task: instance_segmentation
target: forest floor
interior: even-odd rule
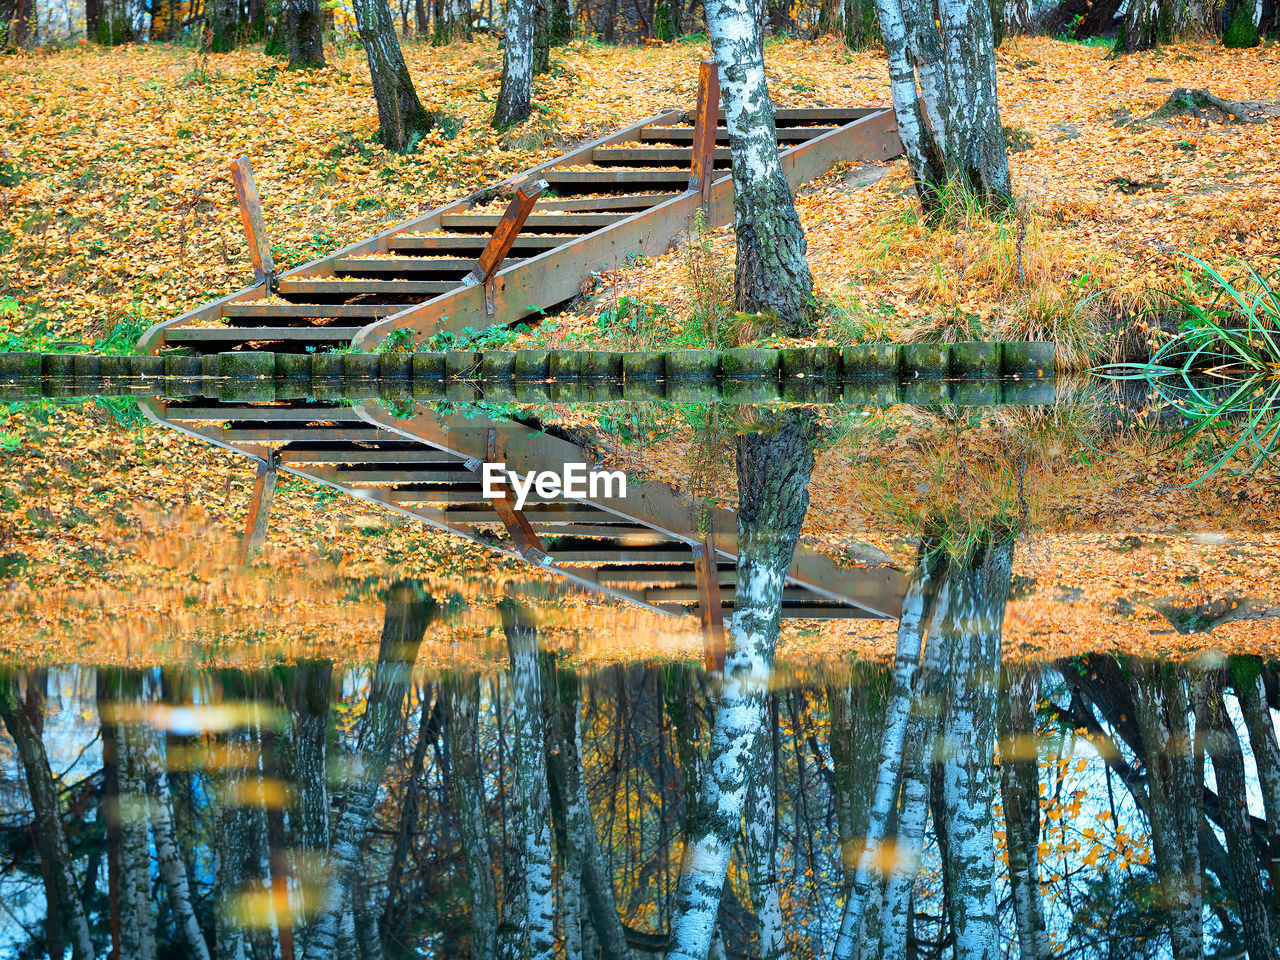
[[[165,44],[109,49],[90,47],[0,59],[0,318],[15,345],[104,340],[120,323],[128,334],[243,286],[250,274],[227,162],[242,153],[252,160],[278,262],[291,267],[555,155],[567,146],[666,109],[693,105],[703,42],[615,49],[583,41],[553,51],[552,70],[536,82],[534,118],[506,134],[488,126],[501,55],[488,39],[442,48],[410,41],[405,52],[423,103],[444,118],[413,155],[391,155],[379,147],[366,67],[359,46],[329,47],[329,69],[291,74],[257,48],[216,56]],[[1207,42],[1184,43],[1112,60],[1103,48],[1041,38],[1013,38],[998,50],[1000,97],[1021,217],[996,223],[968,215],[934,228],[920,221],[901,161],[883,170],[838,170],[802,190],[797,202],[807,235],[820,310],[819,337],[840,342],[888,338],[1057,336],[1075,350],[1085,333],[1146,302],[1153,288],[1168,286],[1194,253],[1229,271],[1238,259],[1266,272],[1280,263],[1280,45],[1235,51]],[[706,342],[683,251],[602,275],[595,296],[535,335],[544,342]],[[888,103],[886,65],[880,51],[850,53],[834,42],[776,41],[768,43],[769,87],[778,106],[850,106]],[[1147,119],[1177,87],[1206,88],[1223,98],[1256,106],[1260,124],[1183,116]],[[732,262],[732,231],[719,230],[696,246],[712,300],[728,296],[722,277]],[[616,323],[620,309],[640,313],[645,323]],[[717,338],[750,338],[753,330],[718,329]]]
[[[330,48],[331,69],[291,75],[255,50],[205,58],[183,47],[89,48],[0,60],[0,316],[10,347],[121,337],[244,285],[249,268],[226,161],[251,156],[279,261],[291,267],[561,152],[567,145],[695,99],[696,65],[708,50],[697,42],[617,50],[579,42],[555,52],[553,72],[537,81],[537,116],[505,135],[487,126],[501,61],[491,41],[438,49],[410,42],[405,51],[425,105],[453,118],[408,157],[380,150],[361,51]],[[798,196],[823,312],[821,335],[838,341],[1026,331],[1029,319],[1062,322],[1086,296],[1105,290],[1107,310],[1138,304],[1197,253],[1226,268],[1239,258],[1262,270],[1280,266],[1280,120],[1244,125],[1189,118],[1129,125],[1160,107],[1174,87],[1208,87],[1215,95],[1268,108],[1280,95],[1280,46],[1235,51],[1194,43],[1111,61],[1096,47],[1023,37],[999,51],[1002,102],[1025,227],[973,217],[931,228],[917,218],[903,168],[837,170]],[[137,409],[103,402],[82,410],[44,404],[0,410],[0,648],[25,659],[152,662],[182,654],[226,664],[297,655],[322,634],[340,656],[367,657],[376,649],[377,587],[398,576],[423,577],[439,592],[473,600],[536,578],[529,569],[302,481],[282,480],[261,562],[241,571],[233,560],[254,474],[249,463],[137,422]],[[1049,443],[1039,479],[1048,492],[1034,533],[1020,544],[1006,648],[1024,656],[1058,655],[1097,644],[1180,654],[1218,644],[1259,651],[1275,643],[1274,621],[1238,620],[1189,642],[1157,608],[1240,598],[1262,609],[1280,606],[1273,474],[1240,485],[1225,479],[1194,488],[1180,457],[1092,459]],[[880,472],[869,475],[865,431],[820,450],[806,538],[841,549],[865,543],[900,564],[909,556],[910,517],[951,488],[914,479],[941,463],[991,460],[980,446],[958,457],[923,420],[878,434]],[[696,340],[682,250],[604,274],[592,299],[535,334],[544,342],[618,342],[634,334],[606,320],[626,304],[640,304],[656,342]],[[768,46],[771,88],[779,105],[857,105],[886,102],[884,59],[827,43],[777,42]],[[586,659],[699,654],[691,623],[661,625],[590,599],[550,599],[549,623]],[[800,664],[892,648],[883,623],[789,624],[780,652]],[[699,492],[694,437],[678,436],[637,456],[645,474]],[[441,630],[424,661],[490,656],[497,622],[484,618],[463,630]],[[732,260],[732,232],[720,230],[696,243],[697,256],[724,274]],[[1022,229],[1024,280],[1016,275],[1016,233]]]

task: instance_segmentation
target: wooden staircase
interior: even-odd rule
[[[486,498],[481,478],[484,462],[504,462],[510,471],[560,471],[565,463],[591,461],[581,447],[525,424],[476,416],[448,417],[418,406],[409,417],[397,417],[375,401],[349,406],[317,402],[227,403],[203,399],[194,401],[139,400],[141,409],[157,423],[257,460],[259,474],[244,540],[245,559],[263,540],[276,473],[282,471],[329,486],[501,554],[518,557],[581,588],[671,616],[698,611],[709,634],[715,635],[732,612],[736,567],[736,515],[725,509],[708,510],[664,484],[629,480],[625,496],[543,499],[532,493],[524,510],[516,511],[511,500]],[[782,616],[791,619],[896,618],[899,614],[907,578],[892,568],[845,569],[817,550],[803,545],[797,551],[785,588]]]
[[[592,273],[625,265],[631,258],[662,253],[688,228],[701,207],[711,227],[730,223],[733,214],[728,135],[720,112],[711,138],[712,104],[718,104],[713,71],[704,66],[699,108],[692,115],[678,110],[654,116],[326,257],[273,277],[260,212],[245,212],[244,203],[257,204],[250,175],[240,199],[255,265],[267,261],[256,285],[151,328],[139,344],[152,354],[171,346],[206,353],[243,348],[290,352],[348,346],[369,351],[392,330],[405,328],[421,339],[439,332],[508,324],[568,302],[590,285]],[[777,134],[783,167],[793,189],[841,161],[884,161],[901,153],[892,111],[884,108],[778,109]],[[500,226],[515,206],[507,201],[521,186],[546,182],[514,234],[502,238]],[[483,277],[476,274],[477,261],[487,252],[497,260]]]

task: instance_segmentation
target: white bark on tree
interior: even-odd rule
[[[744,832],[744,851],[748,871],[751,902],[758,922],[761,960],[784,960],[789,956],[777,879],[777,845],[775,792],[777,788],[777,742],[772,710],[765,710],[758,742],[756,767],[747,792]]]
[[[1273,889],[1280,885],[1280,746],[1277,742],[1274,724],[1267,697],[1260,658],[1237,656],[1230,659],[1234,690],[1244,718],[1262,796],[1269,837],[1269,873]]]
[[[997,781],[994,762],[1003,616],[1012,576],[1014,537],[993,533],[960,565],[952,564],[947,574],[948,602],[938,625],[938,639],[948,651],[946,671],[948,682],[941,713],[940,748],[942,811],[935,810],[935,818],[941,822],[939,833],[945,835],[943,867],[957,960],[994,960],[999,951],[999,927],[995,889],[994,809]]]
[[[121,867],[120,910],[121,954],[135,960],[156,960],[155,922],[151,902],[151,845],[149,807],[146,785],[146,732],[136,717],[118,725],[117,746],[117,762],[119,774],[121,818],[120,823],[120,863]]]
[[[779,629],[783,590],[808,502],[808,484],[813,464],[810,414],[789,410],[775,431],[739,436],[737,447],[738,494],[738,579],[723,676],[712,727],[708,759],[684,850],[667,955],[670,960],[704,960],[710,950],[732,849],[741,828],[748,782],[754,770],[758,736]]]
[[[555,944],[554,885],[552,874],[552,827],[548,795],[543,702],[537,631],[512,601],[504,600],[499,604],[510,655],[512,694],[511,703],[517,810],[515,831],[520,881],[519,897],[524,914],[520,916],[521,954],[527,960],[553,960]]]
[[[501,84],[493,121],[493,127],[504,129],[523,121],[531,112],[534,57],[534,17],[537,4],[535,0],[507,0],[503,49],[503,70]]]
[[[928,546],[922,545],[903,603],[898,629],[891,688],[883,736],[879,745],[875,784],[861,848],[857,858],[852,885],[844,907],[833,952],[834,960],[850,960],[861,937],[861,928],[868,898],[875,887],[884,882],[882,850],[889,818],[898,798],[901,762],[915,680],[919,668],[925,636],[938,592],[938,574]]]
[[[741,312],[773,312],[789,333],[804,336],[811,328],[812,276],[806,259],[807,244],[779,158],[773,106],[767,88],[761,30],[761,6],[759,0],[707,0],[704,4],[713,53],[716,60],[732,156],[735,213],[737,306]]]

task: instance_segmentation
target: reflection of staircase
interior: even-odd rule
[[[158,422],[259,460],[259,478],[246,532],[246,553],[262,540],[276,473],[281,470],[322,483],[508,555],[517,556],[584,588],[671,615],[701,610],[705,622],[716,626],[731,613],[736,559],[734,513],[720,508],[699,519],[699,507],[664,484],[629,482],[626,497],[545,501],[532,493],[524,511],[484,496],[481,480],[482,463],[502,461],[519,472],[553,470],[588,459],[576,445],[511,421],[442,416],[418,407],[410,418],[398,419],[376,402],[337,407],[318,403],[242,405],[205,401],[172,403],[142,400],[142,408]],[[905,588],[905,577],[894,569],[843,569],[819,552],[801,546],[790,571],[783,604],[784,618],[898,617]]]
[[[368,350],[392,329],[407,328],[422,336],[513,322],[576,297],[594,271],[622,266],[630,257],[663,253],[705,204],[709,225],[723,225],[733,219],[729,149],[726,129],[718,124],[712,141],[679,110],[661,114],[593,142],[498,184],[281,275],[272,296],[266,281],[152,328],[141,341],[148,352],[181,345],[203,354],[242,347],[287,352],[355,344]],[[793,188],[841,161],[884,160],[900,153],[892,111],[881,108],[778,109],[778,138],[784,168]],[[486,283],[467,284],[463,280],[490,243],[510,195],[521,185],[539,180],[547,185]],[[254,227],[246,227],[252,247],[262,219],[253,193]],[[703,185],[696,176],[699,158],[714,170]],[[256,240],[270,256],[264,236]],[[706,102],[719,101],[713,89]]]

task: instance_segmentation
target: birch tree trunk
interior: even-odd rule
[[[783,589],[808,504],[808,485],[813,465],[811,414],[791,409],[780,420],[774,432],[742,435],[737,441],[738,511],[738,578],[724,670],[710,740],[709,757],[684,850],[667,955],[670,960],[704,960],[710,948],[732,848],[741,827],[747,787],[754,769],[757,742],[779,628]]]
[[[479,679],[474,673],[461,677],[451,676],[443,682],[448,705],[447,728],[451,755],[455,805],[470,894],[471,918],[471,955],[474,960],[483,960],[495,956],[498,921],[497,891],[487,832],[487,809],[479,750]]]
[[[291,704],[293,731],[292,742],[297,785],[294,813],[301,848],[306,852],[321,853],[328,849],[330,837],[327,756],[332,660],[302,661],[295,667],[289,697]]]
[[[968,190],[1002,206],[1012,203],[1012,189],[1006,147],[997,98],[995,46],[991,14],[985,0],[942,0],[938,3],[947,83],[945,119],[947,164]]]
[[[736,249],[736,295],[738,310],[748,313],[774,313],[787,334],[804,337],[812,328],[812,278],[806,257],[807,244],[778,155],[774,109],[768,93],[763,55],[759,0],[707,0],[704,4],[713,53],[716,59],[732,156]]]
[[[1128,660],[1137,724],[1140,732],[1148,787],[1148,814],[1164,910],[1168,915],[1174,960],[1199,960],[1203,950],[1202,910],[1203,906],[1198,830],[1202,814],[1202,781],[1187,719],[1191,711],[1185,666],[1168,663],[1164,664],[1136,659]]]
[[[387,0],[353,0],[352,5],[359,37],[367,57],[379,119],[379,139],[386,148],[398,152],[410,152],[422,135],[430,129],[430,121],[419,100],[396,36],[394,20]]]
[[[1214,767],[1221,821],[1234,883],[1234,897],[1239,908],[1244,940],[1250,960],[1276,960],[1277,952],[1270,928],[1247,803],[1247,789],[1243,755],[1235,727],[1227,712],[1222,690],[1221,671],[1214,669],[1203,674],[1204,693],[1201,710],[1197,717],[1197,727],[1203,725],[1205,732],[1205,746]]]
[[[937,597],[940,577],[935,555],[937,545],[926,539],[922,544],[904,599],[899,623],[891,686],[882,739],[878,745],[875,784],[866,821],[865,833],[854,871],[853,882],[843,910],[833,956],[837,960],[850,960],[861,937],[861,927],[868,898],[875,887],[884,882],[882,850],[889,818],[898,798],[903,748],[916,675],[919,668],[925,634]]]
[[[61,806],[40,731],[20,701],[16,679],[11,672],[0,673],[0,717],[13,740],[25,777],[32,806],[36,849],[49,882],[46,886],[51,916],[56,913],[64,942],[70,942],[74,960],[93,960],[95,952],[90,935],[87,916],[79,892],[61,813]]]
[[[149,805],[146,786],[146,733],[138,716],[128,716],[116,724],[116,743],[121,815],[120,820],[120,854],[121,876],[120,911],[121,955],[132,960],[156,960],[155,920],[151,904],[150,833]],[[127,695],[136,707],[141,707],[142,675],[133,671],[122,671],[120,679],[121,703]]]
[[[1010,665],[1004,668],[1004,681],[1001,688],[1000,731],[1000,767],[1002,802],[1006,827],[1006,845],[1017,936],[1022,960],[1049,960],[1052,952],[1047,933],[1039,879],[1040,806],[1038,752],[1035,717],[1039,680],[1038,666]]]
[[[553,960],[555,944],[554,884],[552,878],[552,832],[548,794],[542,690],[537,631],[510,599],[498,604],[508,644],[512,677],[512,716],[517,805],[516,838],[520,868],[520,900],[524,910],[520,925],[523,942],[522,956],[529,960]]]
[[[174,824],[172,799],[169,783],[166,758],[161,748],[161,734],[146,730],[145,753],[146,789],[159,873],[167,888],[173,917],[187,956],[193,960],[210,960],[208,945],[195,913],[188,880],[188,868],[182,856]]]
[[[503,70],[500,90],[493,120],[493,127],[504,129],[522,122],[531,112],[536,0],[507,0],[503,54]]]
[[[326,887],[321,905],[308,928],[303,960],[328,960],[336,955],[341,925],[351,903],[352,879],[359,865],[365,835],[371,823],[378,790],[388,764],[412,670],[427,626],[436,616],[435,600],[419,597],[413,583],[399,582],[389,589],[379,652],[365,711],[359,722],[356,754],[350,758],[348,779],[343,794],[342,812],[332,833],[333,839],[325,864]]]
[[[775,795],[778,785],[776,710],[766,709],[758,737],[757,756],[754,775],[750,780],[746,800],[744,834],[744,851],[750,882],[751,903],[757,917],[761,960],[784,960],[789,957],[776,873],[777,859],[777,841]]]
[[[1236,656],[1229,659],[1235,693],[1243,715],[1258,776],[1269,836],[1269,877],[1276,896],[1280,898],[1280,746],[1277,742],[1273,718],[1267,699],[1260,658],[1254,657]]]
[[[1115,53],[1126,53],[1155,48],[1158,44],[1172,42],[1174,31],[1174,6],[1171,0],[1129,0],[1125,18],[1115,43]]]
[[[939,639],[949,651],[946,672],[949,680],[941,714],[941,779],[944,807],[934,815],[943,822],[938,834],[945,836],[943,865],[957,960],[994,960],[1000,947],[995,886],[994,807],[997,780],[994,765],[1003,616],[1010,586],[1015,540],[1011,535],[992,531],[961,566],[950,566],[947,577],[948,602],[938,625]]]

